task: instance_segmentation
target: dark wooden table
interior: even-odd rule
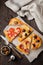
[[[0,65],[43,65],[43,50],[38,57],[39,58],[35,59],[32,63],[29,62],[25,56],[24,55],[22,60],[16,60],[9,63],[8,64],[8,60],[10,56],[9,54],[9,56],[5,56],[1,55],[1,52],[0,55]],[[16,17],[17,15],[17,14],[13,12],[13,11],[6,7],[4,3],[6,0],[0,0],[0,34],[4,35],[3,32],[3,30],[8,23],[9,21],[12,17]],[[21,18],[24,20],[30,25],[34,28],[40,33],[43,35],[43,33],[39,31],[39,29],[37,27],[36,23],[33,21],[29,22],[25,16],[24,18]],[[0,47],[1,48],[4,44],[4,43],[1,39],[0,42],[1,40]],[[13,52],[12,51],[12,53],[13,53]]]

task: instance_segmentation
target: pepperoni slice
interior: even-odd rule
[[[9,34],[8,32],[8,35],[11,39],[12,36],[16,37],[17,35],[17,33],[16,32],[12,32],[12,33]]]
[[[15,31],[14,33],[14,37],[16,37],[18,35]]]
[[[28,48],[23,50],[26,52],[29,53],[29,49]]]
[[[26,45],[30,43],[29,41],[26,41],[25,45],[26,43]]]
[[[14,32],[12,31],[13,32],[9,31],[8,32],[9,35],[14,35]]]
[[[8,35],[11,39],[12,36],[16,37],[20,32],[20,28],[15,28],[17,29],[11,28],[8,30]],[[16,30],[16,31],[15,32],[15,30]]]
[[[9,38],[11,38],[13,36],[10,34],[8,34]]]
[[[16,29],[17,33],[20,33],[21,29],[19,27],[17,28]]]
[[[23,50],[24,49],[24,45],[22,44],[21,43],[19,47],[21,47],[19,48]]]
[[[11,33],[8,29],[7,33],[8,31],[8,34],[12,34]]]
[[[11,32],[12,37],[14,34],[14,32]]]
[[[10,28],[9,30],[10,32],[14,32],[14,28]]]

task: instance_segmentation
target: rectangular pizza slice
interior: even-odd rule
[[[28,37],[20,43],[17,47],[18,50],[24,54],[29,54],[30,53],[31,43],[31,36]]]
[[[41,47],[42,43],[42,38],[41,40],[40,36],[35,33],[34,33],[30,36],[32,37],[31,48],[33,50],[35,50]]]
[[[20,42],[26,38],[32,33],[33,29],[29,26],[28,26],[25,24],[21,26],[21,32],[18,38],[18,39]]]
[[[4,30],[4,33],[9,42],[13,42],[11,41],[16,38],[19,34],[21,31],[20,27],[15,27],[17,28],[11,27],[8,29]]]
[[[9,23],[9,25],[22,25],[24,23],[18,18],[12,18]]]

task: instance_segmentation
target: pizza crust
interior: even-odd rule
[[[41,47],[42,41],[42,40],[37,34],[33,33],[32,36],[31,48],[32,49],[37,49]],[[36,37],[35,38],[35,36],[36,36]]]
[[[22,25],[24,23],[22,21],[17,18],[13,18],[9,21],[9,25]]]
[[[22,43],[18,45],[17,48],[17,49],[23,53],[24,54],[29,54],[30,53],[31,43],[31,36],[28,37],[24,40],[21,42]],[[23,45],[25,47],[23,49],[19,47],[21,46],[19,45]],[[27,51],[26,52],[26,50],[27,50]]]
[[[26,38],[32,33],[33,29],[30,27],[24,24],[24,25],[21,26],[21,30],[22,29],[18,39],[20,42]]]
[[[14,28],[12,27],[7,30],[4,30],[4,33],[9,42],[12,42],[13,40],[14,39],[18,36],[21,31],[22,30],[18,27]]]

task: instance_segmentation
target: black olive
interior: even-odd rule
[[[22,32],[25,32],[27,30],[23,29]]]
[[[16,24],[18,24],[18,22],[16,21],[13,22]]]
[[[32,45],[35,47],[35,44]]]
[[[29,31],[28,29],[28,33],[31,33],[30,29]]]
[[[27,33],[25,33],[25,36],[27,36]]]
[[[40,42],[40,40],[35,41],[38,42]]]
[[[34,38],[37,39],[37,35],[35,35]]]

